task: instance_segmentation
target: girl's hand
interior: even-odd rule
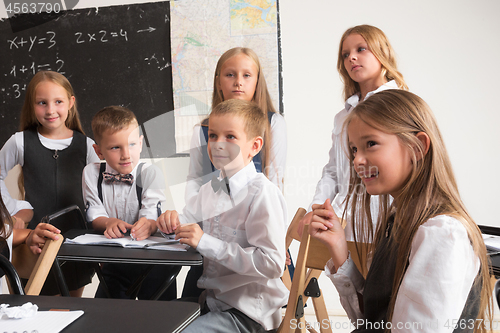
[[[156,222],[157,227],[163,232],[167,234],[170,234],[176,231],[180,224],[179,218],[178,217],[178,213],[174,210],[167,210],[166,212],[160,215]]]
[[[330,203],[330,199],[327,199],[323,205],[312,205],[313,213],[309,229],[310,235],[325,244],[329,250],[336,268],[340,267],[347,259],[348,253],[344,230]]]
[[[30,232],[25,242],[29,246],[31,250],[34,254],[38,254],[42,252],[42,248],[48,238],[49,239],[58,240],[60,236],[60,230],[52,225],[44,223],[39,223],[35,229]]]

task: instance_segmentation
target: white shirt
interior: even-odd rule
[[[345,147],[347,138],[345,133],[342,133],[344,123],[349,113],[359,102],[360,95],[356,94],[347,99],[345,104],[345,108],[336,115],[334,121],[334,128],[332,132],[332,147],[329,152],[329,162],[323,167],[322,177],[318,183],[316,188],[316,192],[310,205],[308,211],[312,211],[312,204],[323,204],[327,198],[330,198],[332,206],[337,216],[341,217],[344,211],[345,206],[344,201],[348,193],[350,176],[349,158]],[[370,92],[366,95],[365,100],[374,94],[381,91],[389,89],[398,89],[397,85],[395,81],[391,81]],[[371,210],[373,216],[378,216],[378,197],[372,195],[371,200]],[[352,240],[351,231],[351,226],[345,227],[347,240]],[[347,221],[349,221],[350,211],[347,211]]]
[[[430,219],[418,228],[412,243],[408,267],[404,276],[397,295],[392,321],[393,325],[392,332],[417,332],[426,331],[426,323],[440,323],[431,327],[433,332],[453,332],[452,322],[460,318],[473,283],[480,269],[479,259],[474,252],[465,228],[459,220],[449,216],[441,215]],[[334,274],[330,273],[334,270],[333,260],[329,261],[325,267],[326,274],[333,282],[339,293],[341,303],[352,322],[363,318],[359,305],[356,292],[363,293],[364,279],[350,258]],[[400,329],[396,327],[396,323],[423,323],[419,330],[416,325],[407,325]],[[448,327],[444,324],[449,320]]]
[[[181,223],[202,222],[204,233],[196,249],[204,256],[204,272],[198,283],[198,287],[208,289],[207,304],[211,311],[218,311],[230,308],[236,308],[260,324],[267,330],[278,328],[281,321],[281,307],[287,303],[288,291],[280,279],[285,265],[285,235],[287,226],[286,205],[284,198],[279,189],[262,174],[256,171],[253,162],[251,162],[229,179],[231,198],[221,190],[214,193],[210,182],[202,186],[194,204],[185,207],[179,218]]]
[[[272,143],[270,148],[271,160],[268,170],[268,177],[270,181],[278,186],[283,192],[283,183],[286,160],[287,146],[286,124],[284,118],[279,113],[275,113],[272,117],[271,122],[271,129]],[[196,125],[193,130],[190,152],[190,162],[185,193],[185,202],[187,203],[198,194],[200,188],[204,183],[202,177],[207,175],[203,175],[203,157],[202,150],[207,150],[207,143],[205,139],[201,134],[201,125]],[[211,179],[210,175],[207,179]],[[218,176],[218,169],[216,173]]]
[[[10,215],[16,214],[19,210],[26,209],[33,209],[30,203],[26,201],[13,199],[10,195],[5,184],[5,179],[9,171],[18,164],[22,167],[24,164],[24,136],[23,132],[15,132],[7,141],[0,151],[0,189],[2,192],[2,197]],[[47,138],[38,133],[38,136],[43,146],[49,149],[56,150],[62,150],[68,147],[71,143],[73,138],[57,140]],[[87,163],[100,162],[93,148],[94,141],[90,138],[87,137],[87,155],[86,159]]]
[[[165,185],[161,171],[155,166],[149,163],[145,163],[141,172],[142,192],[142,207],[139,211],[139,204],[136,187],[136,180],[137,164],[134,168],[131,174],[135,177],[132,186],[121,182],[110,184],[102,183],[102,192],[103,202],[99,199],[98,190],[98,180],[100,168],[100,163],[93,163],[86,166],[83,171],[82,185],[84,205],[88,205],[87,214],[88,221],[94,221],[97,217],[117,218],[130,224],[133,224],[143,217],[154,220],[158,219],[157,205],[159,201],[163,205],[165,201],[164,189]],[[107,164],[106,171],[115,174],[119,174]]]

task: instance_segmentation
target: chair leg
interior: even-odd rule
[[[319,323],[320,331],[322,333],[332,333],[332,331],[330,323],[328,314],[324,300],[323,295],[321,291],[321,296],[312,298],[313,306],[316,314],[317,322]],[[322,325],[325,323],[322,321],[326,319],[328,321],[328,325]]]

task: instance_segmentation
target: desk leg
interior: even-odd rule
[[[111,296],[108,288],[103,275],[102,272],[101,267],[99,263],[94,263],[94,269],[98,277],[100,283],[105,293],[107,298],[111,298]]]
[[[151,300],[158,300],[162,295],[175,280],[180,271],[182,267],[183,266],[173,266],[175,267],[173,272],[158,289],[154,295],[152,296]]]
[[[56,257],[54,260],[53,265],[53,269],[56,276],[56,280],[60,291],[62,296],[64,296],[69,297],[70,295],[66,282],[61,270],[58,258]]]

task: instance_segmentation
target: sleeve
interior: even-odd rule
[[[198,195],[200,188],[203,184],[203,158],[202,149],[207,149],[207,144],[204,139],[201,138],[201,125],[196,125],[193,130],[190,149],[190,160],[188,173],[186,186],[185,191],[185,200],[186,204],[192,200]]]
[[[268,172],[268,177],[270,181],[278,186],[283,193],[284,187],[284,174],[286,165],[287,151],[287,138],[286,123],[284,117],[277,113],[275,113],[272,118],[271,123],[272,144],[270,148],[271,156],[271,163]]]
[[[394,332],[416,332],[431,327],[434,332],[453,332],[454,324],[460,318],[475,278],[479,271],[479,260],[474,252],[465,227],[457,220],[448,216],[439,216],[431,219],[419,227],[413,241],[407,270],[404,276],[397,297],[393,317],[393,327],[400,323],[412,323],[412,325],[400,325]]]
[[[161,213],[161,204],[166,202],[166,200],[164,192],[166,185],[163,175],[160,169],[154,165],[149,165],[143,169],[140,178],[142,184],[138,184],[143,188],[142,193],[142,206],[139,212],[139,218],[144,217],[151,220],[155,220],[159,217],[158,208],[160,208],[160,215]]]
[[[94,221],[97,218],[102,216],[105,217],[109,217],[103,204],[98,195],[98,190],[97,186],[100,163],[93,163],[89,164],[84,168],[82,178],[82,187],[84,204],[87,206],[87,220],[90,222]]]
[[[340,303],[345,310],[351,322],[355,322],[359,319],[363,319],[364,317],[359,306],[358,293],[362,295],[365,281],[363,277],[352,260],[350,251],[348,258],[340,268],[338,269],[336,273],[331,273],[334,269],[333,261],[330,258],[325,267],[325,273],[327,277],[331,279],[339,294],[340,298]]]
[[[87,137],[87,156],[86,160],[87,164],[100,162],[100,160],[95,151],[93,147],[93,145],[96,143],[91,138]]]
[[[19,210],[26,209],[33,209],[29,202],[22,200],[13,199],[9,193],[6,186],[5,181],[9,171],[18,164],[23,165],[24,163],[24,141],[23,132],[17,132],[9,138],[0,151],[0,188],[2,197],[10,215],[16,214]]]
[[[207,258],[215,261],[241,275],[271,279],[279,278],[282,274],[285,263],[285,242],[286,206],[285,201],[278,188],[271,184],[265,186],[260,194],[255,195],[245,220],[245,229],[248,246],[244,247],[236,242],[227,242],[204,233],[196,249]]]
[[[341,137],[343,122],[348,112],[344,109],[334,117],[334,129],[332,132],[332,146],[329,152],[329,160],[323,169],[321,178],[317,185],[315,194],[311,203],[308,209],[308,212],[312,210],[312,204],[322,204],[328,198],[330,198],[332,202],[338,192],[337,186],[338,182],[338,172],[342,172],[342,170],[337,170],[339,164],[337,160],[337,152],[341,144]]]

